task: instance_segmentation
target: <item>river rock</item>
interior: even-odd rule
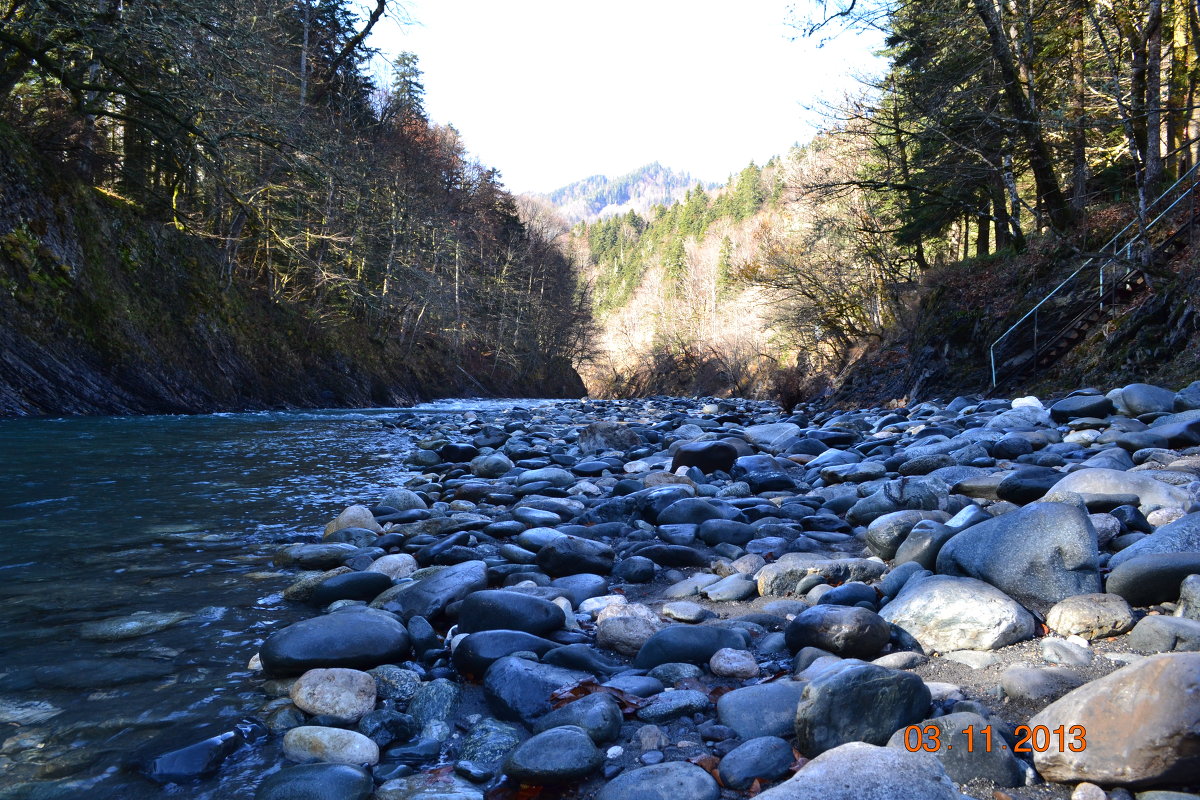
[[[713,654],[708,665],[711,672],[716,676],[740,679],[747,679],[757,677],[760,671],[757,663],[753,655],[745,650],[728,648],[724,648]]]
[[[801,430],[799,426],[793,423],[784,422],[748,426],[742,431],[746,439],[768,453],[777,453],[781,451],[785,443],[799,435]]]
[[[548,713],[539,719],[533,729],[536,734],[562,726],[575,726],[585,731],[592,740],[597,744],[613,740],[619,735],[623,718],[621,708],[612,695],[602,692],[597,692],[584,696]]]
[[[696,467],[707,475],[719,470],[729,472],[738,456],[737,450],[730,443],[719,441],[681,443],[674,454],[671,466],[672,473],[680,467]]]
[[[312,715],[325,715],[347,724],[355,722],[374,708],[376,697],[376,684],[373,676],[358,670],[342,668],[310,669],[294,682],[289,693],[293,703],[302,710]]]
[[[498,478],[508,473],[515,465],[503,452],[496,452],[477,456],[470,461],[469,467],[472,474],[477,477],[491,479]]]
[[[1078,673],[1068,668],[1055,666],[1039,667],[1011,666],[1001,674],[1000,683],[1005,696],[1019,702],[1043,705],[1060,697],[1067,692],[1081,685],[1085,681]]]
[[[1046,624],[1050,629],[1064,636],[1077,635],[1090,640],[1119,635],[1132,629],[1136,620],[1133,610],[1125,599],[1115,594],[1089,594],[1070,597],[1059,602],[1046,613]]]
[[[537,564],[548,574],[553,577],[567,576],[583,573],[591,573],[606,575],[613,569],[614,553],[612,547],[600,542],[569,535],[557,538],[549,542],[537,552]]]
[[[351,505],[341,512],[336,518],[326,525],[323,535],[327,538],[337,531],[347,528],[356,527],[363,528],[377,534],[384,532],[382,527],[375,519],[369,508],[362,505]]]
[[[895,731],[924,719],[931,706],[931,692],[919,677],[911,673],[889,669],[849,658],[815,677],[805,686],[796,709],[795,724],[796,741],[802,753],[818,755],[848,742],[862,741],[872,744],[885,744]]]
[[[1056,422],[1063,423],[1073,419],[1092,417],[1102,419],[1115,412],[1115,408],[1110,398],[1104,395],[1076,395],[1057,402],[1050,407],[1049,412],[1052,419]]]
[[[383,665],[368,671],[375,681],[377,698],[406,702],[414,696],[421,683],[420,676],[415,672],[392,665]]]
[[[926,519],[944,522],[950,517],[945,512],[910,510],[905,510],[888,513],[876,518],[867,526],[866,545],[870,551],[881,558],[889,560],[895,557],[897,549],[909,534],[916,523]]]
[[[256,800],[363,800],[368,800],[375,788],[371,774],[361,767],[347,764],[318,763],[287,767],[269,775],[260,783],[254,796]]]
[[[459,642],[452,652],[452,659],[455,666],[463,675],[473,678],[481,678],[495,661],[518,652],[532,652],[541,657],[559,644],[523,631],[505,630],[490,630],[469,634]]]
[[[405,620],[419,615],[431,621],[439,617],[450,603],[463,599],[472,592],[487,588],[487,565],[484,561],[472,560],[450,566],[418,581],[384,604],[384,609],[395,613]]]
[[[1164,602],[1173,602],[1179,598],[1181,583],[1188,575],[1200,573],[1200,552],[1182,552],[1178,553],[1150,553],[1123,560],[1109,574],[1105,591],[1119,596],[1136,606],[1147,606]]]
[[[486,717],[473,726],[463,742],[456,768],[460,773],[489,779],[497,773],[509,755],[521,742],[521,736],[515,727]]]
[[[287,731],[283,740],[284,755],[291,760],[303,763],[315,761],[342,764],[373,765],[379,761],[379,749],[377,744],[369,738],[357,732],[342,729],[316,726],[301,726]]]
[[[609,421],[599,421],[588,425],[581,430],[576,443],[582,452],[586,454],[601,451],[625,451],[638,447],[643,443],[641,437],[633,430],[626,425]]]
[[[339,600],[353,600],[370,601],[393,585],[392,579],[388,575],[378,572],[365,571],[345,573],[333,576],[315,586],[308,598],[309,603],[319,606],[324,606]]]
[[[626,771],[604,785],[595,796],[595,800],[685,800],[718,800],[721,794],[719,786],[712,776],[702,768],[685,761],[672,761]]]
[[[826,751],[807,764],[790,779],[757,795],[758,800],[962,800],[960,795],[942,765],[934,755],[924,752],[910,753],[903,749],[873,746],[863,742],[851,742]]]
[[[165,630],[184,620],[189,619],[192,615],[180,612],[155,612],[141,611],[131,615],[107,619],[83,624],[80,630],[81,638],[98,641],[116,641],[133,638]]]
[[[795,759],[791,744],[779,737],[768,736],[750,739],[732,750],[722,758],[719,767],[719,773],[723,786],[737,790],[747,789],[757,779],[767,782],[771,782],[787,774]]]
[[[910,579],[897,597],[885,606],[880,613],[882,619],[905,631],[919,642],[926,651],[945,653],[956,650],[993,650],[1030,638],[1035,634],[1035,621],[1025,608],[996,588],[977,579],[948,576],[931,576]]]
[[[740,632],[729,629],[705,626],[669,625],[651,636],[640,648],[634,662],[636,668],[649,669],[664,663],[681,662],[703,665],[707,663],[717,651],[724,648],[747,649],[747,643]]]
[[[1192,574],[1182,581],[1180,587],[1180,598],[1175,614],[1177,616],[1200,621],[1200,574]]]
[[[1025,769],[1006,746],[998,731],[992,731],[990,748],[982,730],[992,723],[978,714],[969,712],[958,712],[920,722],[921,727],[932,725],[938,729],[939,748],[933,753],[941,763],[950,779],[959,784],[965,784],[973,780],[982,779],[1003,787],[1023,786],[1025,782]],[[887,747],[906,749],[906,729],[900,729],[888,740]],[[964,732],[967,728],[972,728],[970,747]],[[914,734],[909,734],[908,746],[917,741]],[[929,743],[929,737],[923,732],[919,741]]]
[[[1194,512],[1186,515],[1156,530],[1150,535],[1141,539],[1128,547],[1113,555],[1109,562],[1110,567],[1115,569],[1125,562],[1136,557],[1153,554],[1167,554],[1191,552],[1200,552],[1200,512]]]
[[[924,476],[888,481],[876,492],[857,501],[846,513],[846,520],[853,524],[868,524],[884,514],[906,509],[919,510],[945,510],[948,500],[949,490],[945,483],[935,478]]]
[[[877,614],[864,608],[829,605],[817,605],[796,616],[785,628],[785,637],[788,648],[794,653],[807,646],[817,647],[844,657],[863,658],[872,658],[880,653],[889,640],[890,630],[888,623]]]
[[[460,632],[469,633],[486,630],[502,629],[523,631],[539,636],[547,635],[562,627],[565,623],[565,615],[561,608],[550,601],[517,592],[498,590],[484,590],[471,593],[460,603],[458,615],[458,628]]]
[[[388,614],[365,608],[348,608],[341,611],[297,622],[269,636],[262,646],[260,652],[263,669],[274,675],[295,675],[318,667],[342,667],[362,669],[404,660],[410,651],[410,639],[404,626]]]
[[[645,643],[656,633],[663,628],[663,624],[656,613],[647,606],[640,604],[609,605],[597,615],[596,634],[596,644],[601,647],[614,650],[625,655],[635,656]]]
[[[1152,508],[1177,508],[1190,511],[1196,499],[1185,489],[1168,484],[1151,477],[1147,472],[1135,472],[1110,469],[1082,469],[1067,475],[1052,487],[1055,493],[1074,492],[1083,495],[1137,495],[1144,513]]]
[[[1145,414],[1160,412],[1171,412],[1174,406],[1175,398],[1175,392],[1158,386],[1142,383],[1134,383],[1123,388],[1120,393],[1120,401],[1131,416],[1139,416]]]
[[[488,669],[484,677],[484,691],[489,704],[499,718],[532,724],[535,720],[551,710],[550,697],[555,691],[593,677],[588,673],[532,662],[516,657],[509,656],[497,660]]]
[[[1200,621],[1171,616],[1148,616],[1141,619],[1130,633],[1126,641],[1130,648],[1136,651],[1151,653],[1178,651],[1200,651]]]
[[[721,696],[716,703],[719,722],[737,732],[738,738],[747,739],[765,736],[790,737],[793,732],[797,708],[806,683],[784,679],[777,681],[736,689]]]
[[[1141,787],[1185,782],[1200,774],[1200,750],[1197,746],[1196,720],[1200,719],[1200,652],[1152,656],[1075,689],[1029,720],[1031,726],[1043,725],[1049,728],[1082,726],[1087,742],[1076,751],[1054,747],[1032,755],[1037,771],[1052,782],[1088,781],[1108,786]]]
[[[433,770],[406,777],[385,781],[376,791],[371,800],[484,800],[484,789],[466,779],[442,770]],[[330,798],[330,800],[340,800],[340,798]]]
[[[1098,549],[1096,533],[1083,509],[1059,503],[1034,503],[1017,510],[967,528],[949,540],[941,549],[936,562],[937,573],[977,578],[991,584],[1027,607],[1043,612],[1060,600],[1074,595],[1100,592],[1102,588],[1098,568]]]
[[[414,557],[406,553],[383,555],[367,566],[367,572],[383,574],[395,581],[411,576],[419,568]]]
[[[581,778],[596,770],[605,758],[584,730],[575,726],[564,726],[550,729],[535,735],[520,745],[510,754],[504,772],[516,781],[534,785],[557,785]]]

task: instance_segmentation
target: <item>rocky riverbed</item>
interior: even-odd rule
[[[245,655],[264,680],[261,711],[236,731],[149,759],[142,768],[162,779],[186,781],[189,769],[217,769],[225,754],[265,737],[282,742],[282,760],[256,787],[257,800],[558,797],[610,800],[711,800],[755,795],[772,800],[1035,798],[1181,800],[1200,787],[1200,382],[1178,391],[1136,383],[1107,393],[1087,389],[1054,403],[963,398],[902,408],[784,411],[758,402],[661,399],[560,404],[543,408],[398,419],[420,446],[408,458],[413,477],[379,497],[361,497],[308,539],[283,547],[275,558],[287,599],[313,615],[272,631]]]

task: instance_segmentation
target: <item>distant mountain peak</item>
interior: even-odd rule
[[[573,224],[580,221],[592,221],[633,211],[643,214],[656,205],[667,205],[683,199],[687,192],[700,182],[688,173],[670,169],[655,161],[620,177],[612,178],[602,175],[592,175],[546,194],[536,195],[557,208],[564,218]]]

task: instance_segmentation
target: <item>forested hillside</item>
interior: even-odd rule
[[[919,4],[830,2],[813,18],[792,20],[803,33],[821,38],[851,27],[884,30],[889,68],[856,96],[828,109],[830,124],[815,140],[768,165],[753,193],[746,173],[711,195],[694,189],[680,204],[577,229],[577,247],[590,272],[604,333],[601,358],[589,373],[589,383],[599,391],[697,390],[778,393],[791,399],[837,388],[853,401],[899,399],[923,393],[990,389],[993,351],[1000,380],[1044,385],[1153,373],[1175,381],[1196,370],[1200,288],[1192,227],[1199,122],[1194,108],[1200,77],[1200,29],[1196,5],[1172,0],[1132,0],[1098,5],[1082,0],[1026,5],[934,2]],[[1068,333],[1082,344],[1047,369],[1046,343],[1065,314],[1107,288],[1127,285]],[[1044,309],[1041,332],[1030,322],[991,349],[991,342],[1081,266],[1083,271]]]
[[[684,198],[685,194],[697,181],[689,175],[666,168],[656,162],[616,178],[594,175],[560,188],[548,194],[535,196],[555,207],[560,215],[570,224],[621,215],[630,211],[643,214],[656,205],[669,205]]]
[[[383,0],[359,17],[350,2],[173,0],[170,4],[7,1],[0,5],[0,129],[5,143],[0,213],[0,299],[6,355],[0,368],[0,412],[187,410],[267,403],[302,404],[379,402],[464,391],[582,392],[570,362],[586,337],[586,316],[567,260],[522,214],[494,171],[469,159],[454,129],[428,121],[420,72],[414,56],[401,55],[383,81],[367,74],[367,36],[386,10]],[[73,372],[96,390],[81,398],[65,382]]]

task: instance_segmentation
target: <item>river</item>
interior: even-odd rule
[[[245,665],[266,633],[312,612],[294,608],[279,596],[291,579],[272,570],[271,558],[282,542],[316,539],[325,523],[350,502],[372,502],[408,475],[402,458],[412,445],[407,433],[385,423],[407,413],[437,414],[512,406],[508,401],[444,401],[415,408],[129,417],[0,420],[0,800],[63,798],[249,798],[266,765],[279,761],[271,743],[244,750],[224,764],[218,777],[186,786],[157,786],[124,765],[151,740],[213,724],[213,732],[227,729],[263,704],[259,682]],[[185,618],[158,632],[119,640],[96,639],[95,624],[139,613],[177,613]]]

